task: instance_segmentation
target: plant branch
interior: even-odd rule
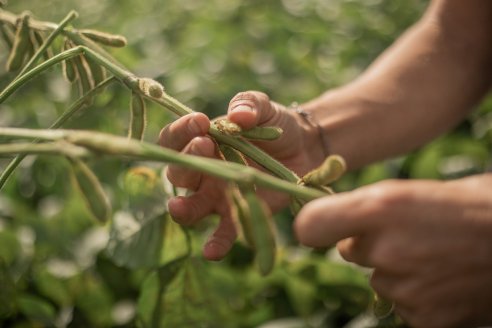
[[[56,141],[63,140],[74,145],[84,147],[96,153],[147,160],[172,163],[230,181],[233,181],[241,185],[255,185],[284,192],[307,201],[328,195],[320,191],[288,182],[250,167],[246,167],[242,165],[221,160],[183,154],[167,148],[160,147],[150,143],[133,140],[126,138],[103,133],[88,131],[64,130],[53,131],[49,130],[38,130],[15,128],[0,128],[0,136],[15,138],[24,138],[49,140]]]
[[[56,129],[60,127],[75,114],[87,106],[87,99],[92,97],[99,91],[104,88],[111,83],[115,81],[115,77],[113,76],[108,78],[100,83],[94,88],[82,96],[77,100],[48,128],[51,129]],[[25,154],[20,154],[13,158],[9,163],[5,169],[0,176],[0,190],[1,190],[11,175],[18,166],[26,156]],[[32,141],[35,143],[39,142],[39,140]]]
[[[78,13],[74,11],[71,11],[59,24],[50,34],[29,61],[22,69],[18,76],[22,75],[33,67],[39,59],[52,43],[70,22],[78,17]]]

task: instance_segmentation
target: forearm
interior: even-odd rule
[[[340,154],[346,158],[350,168],[356,168],[371,162],[410,151],[453,127],[474,107],[488,89],[492,78],[492,2],[480,0],[465,2],[458,0],[434,1],[424,18],[407,32],[391,47],[376,60],[363,75],[353,82],[341,88],[327,93],[303,106],[305,110],[311,112],[322,128],[330,147],[329,152]]]

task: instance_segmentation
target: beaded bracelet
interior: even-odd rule
[[[322,128],[314,118],[312,114],[311,113],[306,111],[302,108],[301,108],[297,102],[293,102],[288,108],[291,110],[295,111],[298,115],[300,115],[305,122],[316,129],[323,148],[323,152],[325,157],[328,157],[329,153],[329,143],[324,133]]]

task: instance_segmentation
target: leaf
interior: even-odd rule
[[[159,215],[147,218],[140,221],[135,219],[130,213],[121,212],[116,214],[111,225],[110,238],[107,247],[107,252],[110,258],[118,265],[133,269],[140,268],[149,268],[156,267],[160,264],[161,253],[163,245],[164,229],[167,216],[163,215]]]
[[[7,265],[12,264],[15,260],[19,258],[21,253],[21,247],[16,235],[11,231],[0,231],[0,259],[3,259]]]
[[[55,318],[56,314],[54,307],[49,303],[41,298],[30,294],[26,294],[19,296],[17,301],[19,309],[25,316],[32,320],[41,322],[45,324],[52,324]]]
[[[7,317],[12,314],[15,310],[15,293],[16,293],[14,281],[13,280],[4,261],[0,257],[0,319]]]
[[[181,257],[169,262],[157,270],[149,274],[142,284],[141,291],[137,305],[137,314],[144,327],[158,327],[160,324],[162,312],[163,300],[168,289],[168,288],[177,276],[186,260],[188,256],[183,256]]]

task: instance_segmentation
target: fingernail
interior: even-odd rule
[[[238,105],[238,106],[233,108],[232,111],[236,112],[239,111],[247,111],[252,112],[256,110],[252,107],[245,105]]]

